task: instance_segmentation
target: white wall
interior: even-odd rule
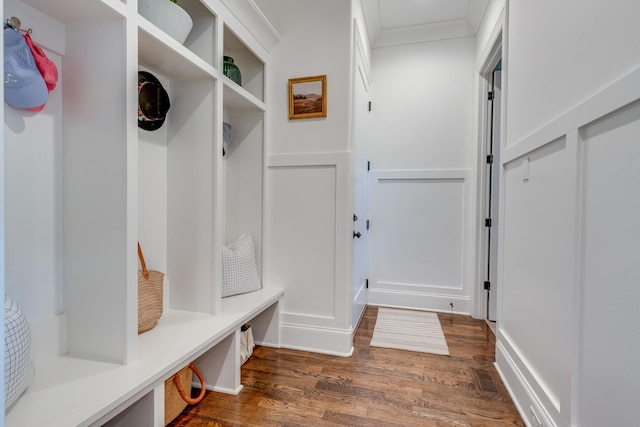
[[[515,143],[604,88],[610,83],[634,70],[640,62],[640,55],[633,55],[638,46],[638,20],[640,4],[632,0],[621,0],[611,3],[595,0],[584,1],[576,0],[557,2],[548,0],[540,2],[511,2],[509,20],[509,77],[510,81],[509,100],[509,122],[507,138],[510,144]]]
[[[461,38],[441,41],[374,49],[372,59],[373,81],[375,93],[373,114],[375,139],[371,148],[372,162],[375,170],[407,169],[411,170],[465,168],[469,167],[470,159],[469,150],[472,124],[473,92],[474,38]]]
[[[475,38],[463,38],[374,49],[372,55],[374,99],[373,106],[373,139],[371,151],[371,275],[369,294],[371,303],[436,310],[451,310],[450,302],[454,304],[454,311],[469,313],[472,289],[471,222],[475,216],[472,200],[476,187],[470,173],[474,148],[473,134]]]
[[[351,237],[349,203],[350,139],[351,100],[352,4],[341,0],[333,0],[320,2],[308,0],[258,0],[257,3],[282,36],[280,43],[273,49],[267,77],[267,101],[269,108],[267,168],[265,184],[264,257],[263,275],[265,283],[275,283],[285,288],[281,317],[281,346],[348,356],[352,350],[352,335],[350,295],[351,277],[348,263]],[[288,120],[288,79],[323,74],[327,75],[327,118]]]
[[[6,228],[6,292],[20,304],[30,321],[40,318],[51,318],[63,311],[62,290],[62,206],[60,202],[62,195],[62,128],[56,124],[61,122],[60,110],[55,107],[61,103],[60,86],[50,94],[49,102],[41,112],[26,115],[10,106],[5,106],[4,149],[6,161],[5,168],[5,221],[12,226]],[[60,65],[59,58],[49,55],[53,59]],[[43,135],[49,134],[55,137],[46,139]]]
[[[270,154],[334,152],[345,151],[349,116],[349,84],[348,73],[350,62],[349,54],[351,45],[350,34],[351,18],[351,7],[349,2],[334,0],[320,2],[285,0],[261,0],[256,2],[275,25],[282,38],[279,44],[274,48],[268,76],[270,119],[270,128],[273,134],[268,147]],[[288,120],[288,93],[287,86],[289,78],[309,76],[327,74],[327,117],[319,119]]]
[[[62,133],[62,77],[50,94],[47,104],[41,112],[27,112],[4,105],[4,188],[5,252],[5,292],[18,302],[31,323],[45,318],[50,323],[50,319],[63,312],[62,246],[63,218],[61,201],[63,184],[62,167],[63,142]],[[34,42],[42,46],[48,58],[56,63],[58,70],[62,70],[62,56],[64,52],[64,34],[60,26],[49,18],[20,3],[12,2],[3,5],[6,16],[32,16],[31,25],[37,24],[38,31],[31,35]]]
[[[544,425],[571,426],[636,425],[639,411],[633,397],[640,395],[640,374],[634,356],[640,349],[640,335],[634,319],[636,302],[640,297],[637,262],[640,230],[635,217],[640,205],[637,189],[633,188],[639,177],[632,159],[640,158],[638,135],[640,131],[640,57],[636,53],[640,30],[636,22],[640,12],[640,4],[630,0],[609,4],[599,1],[572,1],[561,3],[546,0],[537,2],[510,2],[507,23],[506,93],[507,97],[507,136],[501,159],[503,168],[500,289],[498,315],[497,365],[524,417],[533,422],[532,410]],[[522,160],[529,159],[528,179]]]
[[[5,192],[5,222],[12,225],[5,230],[6,254],[6,292],[18,302],[30,320],[55,316],[63,311],[61,258],[62,246],[62,206],[58,203],[62,194],[62,128],[56,124],[61,122],[60,108],[61,102],[61,81],[57,88],[49,94],[49,100],[42,112],[25,114],[21,111],[6,105],[4,118]],[[61,68],[61,57],[47,49],[46,55]],[[36,43],[41,42],[34,33],[33,38]],[[30,260],[29,265],[20,260]]]

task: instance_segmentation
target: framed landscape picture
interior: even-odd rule
[[[289,79],[289,119],[319,118],[327,116],[326,107],[326,75],[315,76]]]

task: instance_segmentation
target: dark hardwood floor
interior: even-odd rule
[[[438,314],[448,344],[450,357],[369,346],[375,323],[377,308],[368,306],[355,336],[353,357],[345,358],[291,350],[257,347],[242,371],[243,390],[236,396],[209,392],[200,404],[186,409],[170,426],[177,427],[211,426],[379,426],[383,427],[432,426],[525,426],[493,365],[495,338],[485,322],[460,315]]]

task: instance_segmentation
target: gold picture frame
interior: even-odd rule
[[[318,75],[309,77],[293,78],[289,79],[289,119],[323,118],[327,116],[326,101],[327,101],[326,92],[326,75]]]

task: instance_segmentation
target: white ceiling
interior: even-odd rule
[[[381,47],[402,44],[446,39],[450,38],[474,36],[477,32],[480,23],[488,4],[490,0],[362,0],[366,20],[369,34],[373,47]]]

